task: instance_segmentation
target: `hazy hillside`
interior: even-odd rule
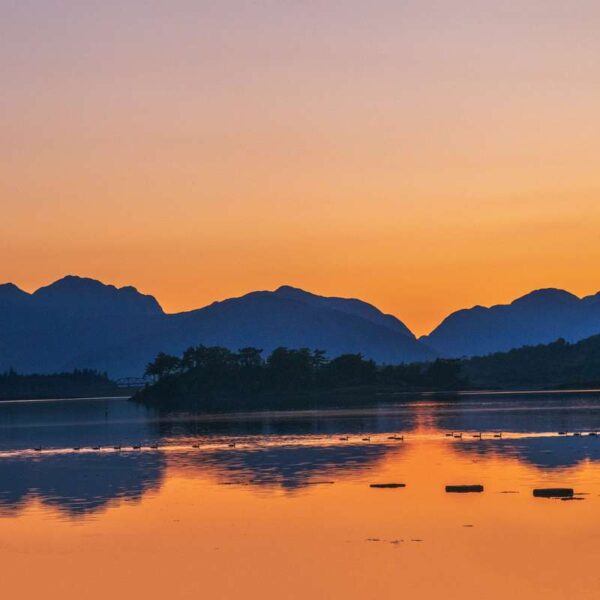
[[[0,286],[0,370],[12,367],[21,372],[54,372],[79,368],[92,368],[107,372],[113,377],[141,375],[146,364],[160,351],[178,353],[192,344],[221,345],[236,350],[245,346],[257,346],[268,352],[278,346],[323,348],[332,357],[342,353],[359,352],[379,362],[394,363],[427,360],[436,356],[424,344],[420,343],[401,321],[360,300],[322,297],[286,286],[272,292],[254,292],[241,297],[214,303],[202,309],[171,315],[165,314],[156,300],[130,287],[117,289],[94,280],[69,276],[30,295],[11,285]]]
[[[546,289],[532,292],[506,305],[499,305],[488,308],[480,306],[455,312],[449,316],[430,334],[420,339],[436,350],[444,357],[454,357],[484,355],[493,352],[504,351],[527,345],[549,343],[561,337],[569,341],[576,341],[600,333],[600,295],[591,296],[581,299],[565,291],[556,289]]]
[[[463,371],[471,388],[479,388],[527,389],[561,387],[600,387],[600,334],[572,344],[560,339],[548,345],[529,346],[516,349],[503,353],[497,353],[482,357],[476,357],[463,361]]]

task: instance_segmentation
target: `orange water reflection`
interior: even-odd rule
[[[502,440],[450,439],[425,420],[401,443],[380,435],[364,443],[361,438],[273,442],[271,447],[243,446],[209,449],[173,448],[154,452],[162,467],[160,477],[137,494],[119,494],[95,510],[71,512],[32,491],[18,507],[0,517],[0,547],[3,598],[231,598],[239,596],[251,598],[432,598],[442,596],[453,598],[597,598],[600,579],[596,569],[600,545],[600,464],[586,457],[567,465],[537,466],[527,459],[528,437]],[[531,491],[536,486],[569,486],[585,493],[584,500],[571,502],[533,498]],[[540,448],[540,456],[559,454],[567,444],[600,443],[600,439],[549,438],[554,449]],[[445,484],[484,484],[483,494],[447,495]],[[405,489],[387,490],[369,488],[370,482],[406,482]],[[319,462],[306,448],[323,456]],[[92,470],[87,476],[102,477]]]

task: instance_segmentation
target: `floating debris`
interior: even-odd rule
[[[33,450],[37,452],[41,452],[42,451],[42,447],[34,447]]]
[[[502,438],[503,435],[502,432],[499,432],[494,434],[494,438]]]
[[[571,497],[575,494],[573,488],[541,488],[533,490],[533,497],[554,498],[566,498]]]
[[[372,439],[369,437],[366,437],[362,438],[362,441],[369,441]]]
[[[558,435],[568,435],[568,432],[564,431],[560,431],[559,430]]]
[[[479,484],[475,485],[447,485],[444,490],[448,493],[480,493],[484,491],[484,486]]]
[[[112,448],[116,451],[117,451],[121,450],[121,446],[119,445],[117,445]]]
[[[343,436],[338,439],[341,441],[347,441],[349,439],[348,436]]]
[[[391,440],[398,441],[402,441],[404,440],[404,436],[402,435],[392,435],[394,436],[390,436],[386,439]]]
[[[369,485],[372,488],[384,488],[391,489],[402,488],[406,487],[406,484],[402,483],[374,483]]]

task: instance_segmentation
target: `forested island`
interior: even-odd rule
[[[459,361],[441,359],[427,364],[404,364],[392,366],[378,366],[374,361],[363,358],[360,354],[345,354],[329,360],[323,350],[277,348],[264,359],[260,349],[250,347],[234,352],[222,347],[190,347],[180,358],[162,353],[147,367],[146,374],[153,381],[135,395],[134,399],[150,404],[160,404],[167,402],[172,405],[195,406],[215,408],[224,406],[245,404],[256,405],[258,396],[261,404],[286,403],[299,396],[330,394],[334,392],[374,392],[379,390],[442,389],[460,389],[465,383],[461,377]]]
[[[104,373],[93,370],[83,370],[53,374],[20,374],[12,370],[0,375],[0,401],[10,400],[29,399],[99,397],[124,395],[123,390]]]
[[[600,387],[600,336],[595,336],[572,345],[561,339],[550,344],[524,347],[507,352],[466,359],[439,359],[429,362],[392,365],[379,365],[359,354],[345,354],[329,360],[323,350],[277,348],[264,359],[261,349],[250,347],[234,352],[222,347],[192,346],[179,357],[161,353],[147,367],[146,374],[152,381],[133,396],[136,401],[163,407],[215,409],[233,407],[292,406],[297,398],[315,398],[342,396],[346,399],[362,394],[387,394],[401,392],[430,392],[468,390],[502,390]]]

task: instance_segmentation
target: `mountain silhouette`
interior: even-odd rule
[[[53,372],[78,368],[93,368],[108,372],[112,377],[137,376],[142,374],[147,363],[160,351],[179,353],[191,345],[222,345],[234,350],[247,346],[259,347],[268,352],[279,346],[325,349],[331,358],[344,353],[360,353],[381,363],[395,363],[427,360],[435,357],[435,353],[418,340],[401,321],[360,300],[319,296],[286,285],[274,291],[261,291],[215,303],[201,309],[175,314],[166,314],[153,297],[142,294],[132,287],[117,288],[92,279],[68,276],[29,295],[11,284],[0,286],[0,370],[13,368],[21,372]]]
[[[498,305],[487,308],[482,306],[457,311],[446,318],[433,332],[419,339],[446,357],[455,357],[485,355],[493,352],[504,351],[523,346],[548,343],[560,338],[573,342],[600,333],[600,294],[585,297],[581,299],[566,291],[552,288],[534,291],[506,305]]]

